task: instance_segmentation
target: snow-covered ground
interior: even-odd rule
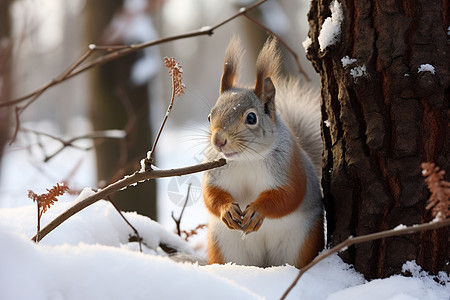
[[[157,223],[144,216],[129,212],[124,214],[138,231],[145,243],[141,254],[137,242],[129,242],[129,236],[134,234],[110,203],[101,200],[72,217],[37,244],[30,241],[36,230],[36,207],[26,196],[28,188],[40,194],[55,184],[54,180],[68,175],[77,162],[81,161],[73,180],[78,187],[91,186],[95,176],[92,167],[94,158],[92,153],[68,148],[52,161],[42,167],[26,150],[8,149],[4,158],[0,188],[0,299],[217,299],[278,299],[297,275],[298,270],[291,266],[283,266],[264,269],[250,266],[240,266],[231,264],[206,266],[201,264],[204,260],[205,230],[191,242],[187,243],[173,233],[174,225],[170,217],[171,210],[178,214],[181,208],[168,199],[170,179],[160,182],[159,197],[161,221]],[[335,254],[306,272],[287,299],[392,299],[396,300],[427,299],[450,299],[450,280],[447,274],[440,274],[436,277],[426,274],[413,262],[406,262],[403,269],[412,273],[413,277],[397,276],[368,282],[350,266],[346,264]],[[185,133],[167,130],[160,144],[161,149],[170,159],[160,157],[163,168],[181,166],[196,163],[202,148],[189,147],[189,142],[177,143]],[[182,225],[185,230],[207,221],[206,213],[201,199],[187,208]],[[199,258],[200,263],[174,262],[159,246],[160,242]],[[76,196],[66,195],[43,215],[43,226],[71,205]],[[47,126],[48,132],[54,130],[47,124],[33,124],[33,129]],[[186,156],[186,149],[193,152]],[[58,147],[48,141],[50,147]],[[187,160],[181,157],[192,157]]]
[[[42,240],[41,244],[32,243],[28,238],[34,234],[35,205],[0,209],[0,299],[7,299],[213,299],[279,299],[298,272],[292,265],[264,269],[250,266],[224,265],[202,266],[198,264],[174,262],[157,246],[160,242],[189,251],[188,246],[181,238],[150,219],[133,213],[125,213],[126,217],[136,228],[146,243],[141,254],[136,242],[128,242],[128,237],[134,233],[121,219],[113,207],[107,201],[100,201],[70,219]],[[404,266],[413,273],[413,277],[394,276],[387,279],[368,282],[350,266],[342,262],[338,255],[333,255],[306,273],[287,299],[449,299],[448,277],[441,273],[440,280],[447,281],[446,286],[437,283],[412,262]],[[71,203],[58,203],[45,215],[44,222],[50,220],[67,208]]]

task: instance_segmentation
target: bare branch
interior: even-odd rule
[[[42,86],[36,90],[30,93],[13,100],[0,103],[0,108],[5,106],[9,106],[13,105],[18,104],[28,99],[32,98],[30,102],[26,104],[26,106],[30,105],[36,99],[49,88],[66,80],[72,77],[74,70],[78,67],[92,54],[93,50],[89,49],[73,64],[68,68],[60,75]]]
[[[130,227],[134,232],[136,236],[137,242],[138,240],[139,248],[140,252],[142,252],[142,243],[141,245],[142,239],[137,230],[126,218],[120,210],[112,200],[110,196],[108,196],[107,199],[112,205],[116,210],[118,213],[122,218]]]
[[[78,202],[61,214],[48,224],[38,233],[40,239],[37,239],[36,235],[31,239],[34,241],[38,241],[43,238],[49,233],[56,228],[66,220],[83,209],[100,200],[105,198],[113,193],[129,186],[135,184],[151,179],[185,175],[199,172],[215,168],[220,167],[226,164],[226,160],[224,159],[176,169],[156,170],[151,170],[144,172],[136,172],[132,175],[126,176],[122,179],[117,181],[98,191],[94,194]]]
[[[11,144],[16,140],[20,127],[20,117],[21,113],[33,103],[41,95],[49,88],[68,79],[70,74],[79,66],[91,55],[93,50],[89,48],[77,61],[68,68],[59,76],[43,86],[35,92],[29,94],[29,97],[21,97],[19,102],[19,99],[11,101],[7,101],[0,104],[0,108],[4,106],[9,105],[17,104],[23,100],[27,100],[27,99],[31,98],[27,103],[20,107],[16,105],[15,114],[16,120],[16,124],[13,136],[10,143]]]
[[[434,220],[428,223],[417,225],[415,225],[400,229],[396,228],[371,234],[355,237],[350,236],[344,241],[334,247],[325,253],[318,256],[312,261],[301,269],[296,277],[292,283],[284,293],[280,299],[285,299],[290,292],[295,286],[303,274],[312,267],[332,254],[336,253],[348,247],[353,245],[378,239],[409,234],[423,231],[436,229],[441,227],[450,226],[450,218],[447,219],[441,220],[436,221]]]
[[[182,217],[188,201],[190,192],[191,184],[191,182],[188,186],[187,192],[186,194],[185,201],[182,208],[180,215],[178,218],[175,218],[174,215],[173,210],[171,216],[174,221],[176,225],[177,233],[180,237],[181,235],[181,230],[180,226]]]
[[[81,147],[74,144],[77,141],[85,139],[89,139],[93,140],[100,139],[118,139],[120,140],[126,138],[127,132],[123,130],[111,130],[95,131],[78,136],[73,137],[68,139],[64,139],[50,134],[34,130],[21,128],[21,131],[29,132],[34,134],[38,136],[44,136],[59,142],[61,143],[61,146],[50,155],[45,154],[44,162],[47,162],[63,151],[66,147],[70,147],[85,151],[92,149],[92,147]]]

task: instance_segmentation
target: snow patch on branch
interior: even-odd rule
[[[74,201],[75,203],[80,202],[84,200],[89,197],[90,197],[96,193],[93,189],[89,187],[85,187]]]
[[[406,225],[400,224],[393,229],[395,230],[400,230],[405,229],[408,227]]]
[[[340,41],[341,35],[341,24],[344,18],[342,6],[337,0],[334,0],[330,5],[331,17],[326,18],[322,26],[318,39],[321,51],[324,51],[327,47],[335,44]]]

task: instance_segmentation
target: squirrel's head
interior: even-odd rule
[[[277,130],[277,120],[275,108],[275,86],[273,82],[278,77],[279,55],[276,49],[277,41],[272,38],[268,39],[258,57],[256,64],[257,75],[254,89],[247,89],[236,87],[238,66],[242,55],[242,49],[239,41],[235,36],[227,47],[223,74],[221,80],[220,95],[208,118],[210,122],[211,142],[212,148],[230,160],[245,160],[262,159],[273,146]]]

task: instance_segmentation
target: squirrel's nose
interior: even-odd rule
[[[214,145],[220,149],[226,145],[227,143],[227,139],[226,135],[221,132],[215,132],[215,134],[213,136],[213,141]]]
[[[224,147],[227,143],[227,139],[224,140],[216,139],[215,144],[218,148],[220,148]]]

